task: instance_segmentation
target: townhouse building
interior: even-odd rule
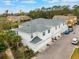
[[[24,46],[27,46],[35,52],[39,51],[40,52],[46,49],[48,46],[49,45],[51,44],[53,40],[56,40],[60,38],[63,32],[64,32],[69,29],[68,28],[68,27],[65,21],[61,19],[57,20],[58,19],[49,19],[37,18],[39,19],[35,19],[24,23],[19,26],[20,27],[16,29],[16,31],[18,34],[19,35],[22,37],[22,42]]]

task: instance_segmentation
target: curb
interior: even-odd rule
[[[70,57],[68,58],[71,59],[72,56],[76,47],[74,47],[73,52],[72,52]]]

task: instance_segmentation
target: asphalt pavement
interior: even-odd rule
[[[72,53],[75,46],[76,45],[71,44],[71,40],[75,37],[78,37],[79,33],[78,34],[79,30],[79,26],[76,26],[74,30],[74,31],[67,35],[63,35],[60,39],[55,41],[56,42],[53,42],[51,46],[48,47],[50,48],[48,48],[44,51],[40,53],[36,56],[36,59],[69,59]],[[74,33],[75,31],[75,35]]]

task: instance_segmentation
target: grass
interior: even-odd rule
[[[75,48],[73,55],[72,54],[71,59],[79,59],[79,48]]]
[[[1,17],[0,15],[0,21],[3,21],[8,19],[5,17]]]

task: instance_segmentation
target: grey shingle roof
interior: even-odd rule
[[[56,20],[50,19],[46,19],[40,18],[38,19],[32,20],[28,22],[26,22],[21,25],[22,27],[23,28],[18,28],[17,30],[28,33],[41,32],[42,32],[51,28],[51,26],[56,26],[64,22],[64,20],[58,19],[59,20],[55,19]]]
[[[30,24],[25,26],[21,28],[16,29],[22,32],[30,33],[39,32],[46,31],[44,30],[49,29],[49,27],[38,25]]]

